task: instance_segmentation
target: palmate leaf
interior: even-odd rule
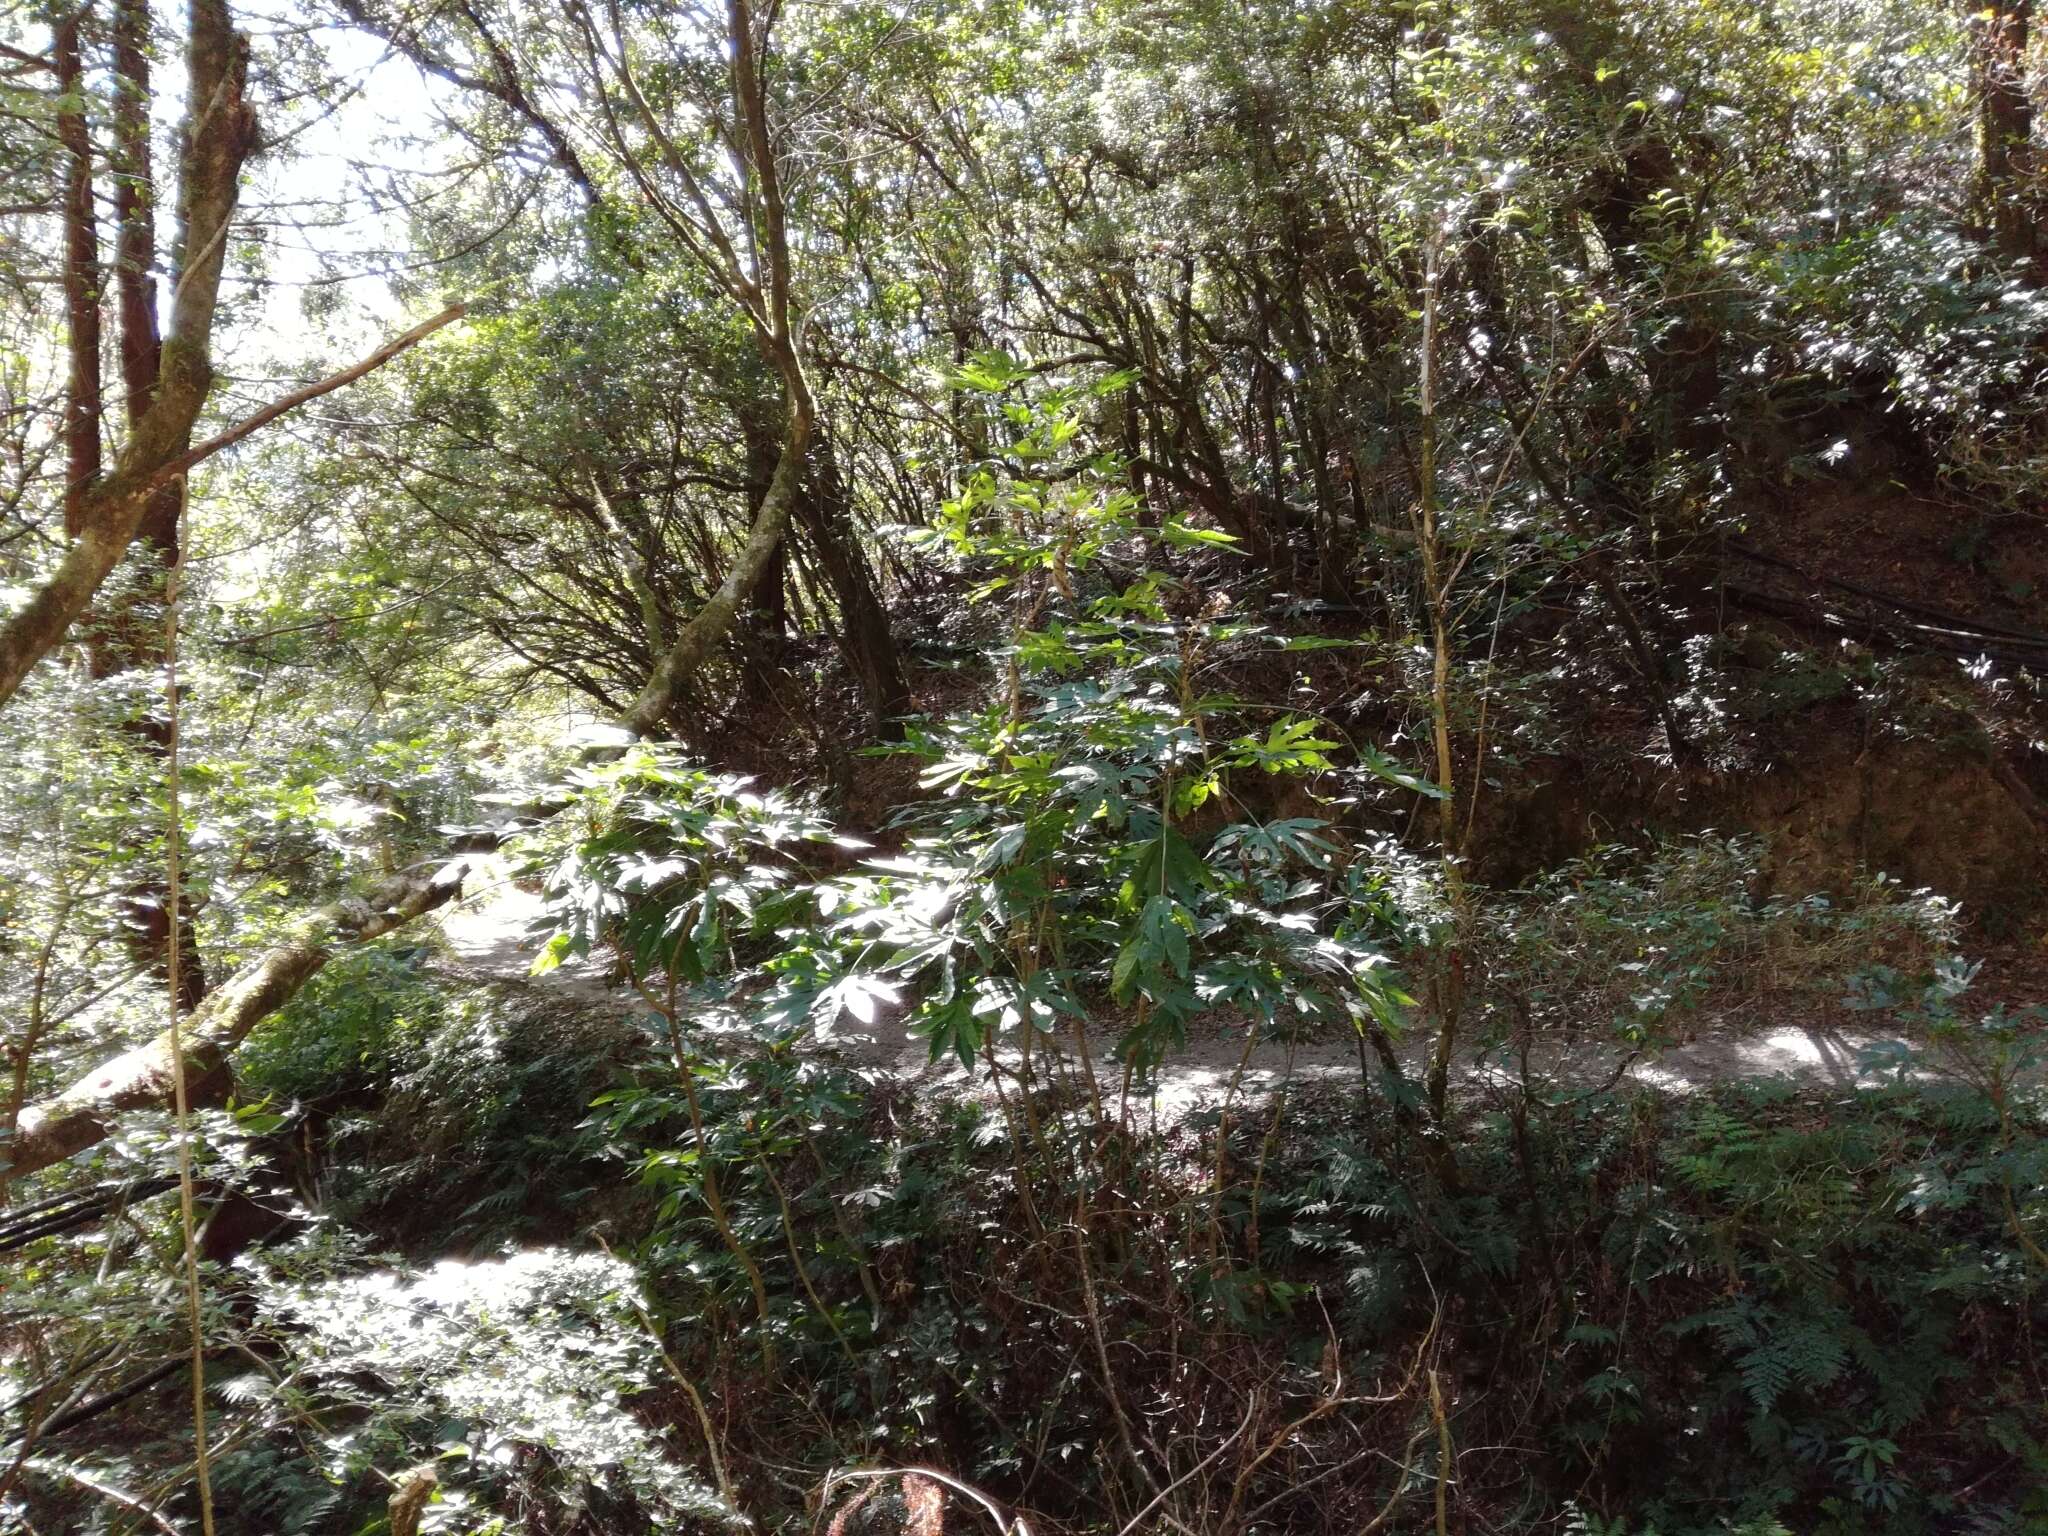
[[[955,995],[943,1005],[928,1005],[911,1024],[911,1032],[929,1041],[929,1059],[935,1063],[949,1053],[954,1054],[964,1067],[971,1067],[986,1037],[985,1020],[974,1011],[970,997],[964,992]]]
[[[1127,998],[1137,983],[1187,977],[1191,960],[1190,938],[1195,926],[1192,914],[1170,895],[1157,894],[1147,899],[1136,928],[1121,947],[1112,970],[1112,989],[1121,1001]],[[1157,1001],[1159,987],[1147,984],[1145,991]]]
[[[1326,771],[1334,766],[1326,754],[1337,749],[1337,743],[1318,736],[1315,722],[1290,716],[1274,722],[1263,740],[1253,735],[1241,736],[1231,743],[1233,759],[1239,766],[1261,768],[1269,774],[1288,773],[1293,774]]]
[[[1124,791],[1125,772],[1114,764],[1093,760],[1060,768],[1053,776],[1061,784],[1057,794],[1073,801],[1075,818],[1083,823],[1100,816],[1112,830],[1123,827],[1128,813],[1128,801]]]
[[[1113,995],[1121,1002],[1128,997],[1139,968],[1144,959],[1143,947],[1135,934],[1120,950],[1113,967],[1111,984]]]
[[[1139,908],[1154,895],[1170,895],[1184,903],[1194,903],[1200,892],[1215,883],[1213,873],[1185,837],[1169,826],[1142,844],[1138,857],[1121,890],[1120,901],[1125,908]]]
[[[943,375],[947,387],[982,393],[998,393],[1027,376],[1027,371],[1009,353],[993,349],[980,352]]]
[[[574,941],[568,932],[557,932],[548,940],[529,967],[529,975],[536,977],[543,976],[557,969],[571,955]]]
[[[872,1024],[877,1020],[880,1004],[894,1005],[900,1001],[900,992],[896,985],[871,974],[853,973],[840,978],[820,994],[818,1007],[813,1010],[815,1018],[822,1012],[826,1015],[821,1021],[827,1028],[836,1021],[841,1011],[850,1014],[862,1024]]]
[[[1288,818],[1266,823],[1235,823],[1223,828],[1211,842],[1208,855],[1211,864],[1225,863],[1241,858],[1259,867],[1276,868],[1286,864],[1290,856],[1313,869],[1329,869],[1338,850],[1335,844],[1318,835],[1328,827],[1328,822],[1311,818]]]
[[[982,850],[974,865],[974,874],[984,874],[1012,864],[1024,850],[1029,839],[1031,830],[1029,823],[1019,822],[998,829]]]

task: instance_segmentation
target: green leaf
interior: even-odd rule
[[[1240,541],[1236,536],[1220,530],[1194,527],[1178,518],[1165,521],[1157,532],[1168,545],[1183,548],[1214,547],[1235,547]]]
[[[548,974],[559,967],[572,951],[573,938],[567,931],[554,934],[529,966],[529,975],[536,977]]]
[[[1449,792],[1440,785],[1403,768],[1368,744],[1360,749],[1359,756],[1364,766],[1378,778],[1424,796],[1440,800],[1449,798]]]

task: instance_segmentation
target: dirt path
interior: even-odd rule
[[[1866,1051],[1897,1039],[1897,1033],[1848,1029],[1826,1023],[1770,1021],[1761,1009],[1733,1008],[1692,1020],[1688,1040],[1630,1062],[1621,1077],[1670,1092],[1691,1092],[1726,1080],[1784,1078],[1803,1085],[1840,1088],[1875,1085],[1883,1076],[1864,1061]],[[513,884],[502,859],[481,860],[466,884],[466,897],[443,912],[441,927],[457,971],[480,982],[529,987],[575,1008],[644,1006],[630,988],[613,985],[599,968],[573,959],[540,979],[528,975],[545,912],[540,897]],[[1259,1094],[1290,1080],[1298,1085],[1356,1083],[1360,1072],[1358,1042],[1351,1038],[1257,1042],[1247,1055],[1243,1029],[1219,1022],[1192,1031],[1187,1046],[1162,1065],[1146,1099],[1169,1118],[1222,1099],[1241,1068],[1240,1093]],[[926,1092],[975,1094],[984,1090],[987,1069],[979,1064],[971,1073],[954,1058],[931,1062],[926,1043],[886,1017],[868,1028],[847,1022],[819,1047],[858,1069],[896,1078]],[[1622,1068],[1624,1053],[1608,1043],[1546,1039],[1532,1051],[1531,1074],[1563,1083],[1602,1084]],[[1509,1078],[1514,1063],[1467,1053],[1458,1060],[1459,1076],[1470,1085]],[[1123,1073],[1105,1041],[1092,1042],[1095,1073],[1105,1092],[1115,1093]],[[1404,1064],[1420,1074],[1430,1045],[1417,1034],[1401,1043]],[[1081,1065],[1074,1041],[1059,1043],[1070,1065]]]

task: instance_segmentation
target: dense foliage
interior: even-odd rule
[[[1911,1532],[2048,1530],[2048,1124],[2040,1041],[2048,1021],[2048,543],[2048,238],[2032,8],[1850,0],[1161,4],[691,5],[77,0],[0,19],[0,1531],[591,1535],[666,1530],[1238,1536],[1280,1531]]]

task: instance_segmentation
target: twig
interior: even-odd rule
[[[1236,1430],[1195,1466],[1161,1490],[1120,1529],[1117,1536],[1130,1536],[1148,1514],[1165,1500],[1174,1490],[1194,1478],[1222,1456],[1250,1427],[1259,1406],[1258,1392],[1254,1391],[1250,1396],[1245,1417]]]
[[[1074,1233],[1077,1258],[1083,1286],[1083,1300],[1088,1328],[1102,1374],[1103,1387],[1127,1458],[1146,1486],[1156,1494],[1163,1494],[1160,1485],[1140,1455],[1115,1383],[1114,1369],[1108,1353],[1093,1276],[1086,1249],[1087,1229],[1078,1212]],[[1186,1532],[1188,1528],[1168,1511],[1162,1511],[1163,1518],[1177,1529]]]
[[[229,646],[243,646],[268,639],[341,625],[359,623],[390,614],[426,600],[453,585],[458,578],[451,577],[426,590],[413,594],[365,613],[350,615],[330,615],[305,622],[263,630],[219,637],[217,643]]]
[[[1417,1447],[1428,1431],[1428,1425],[1413,1434],[1405,1449],[1401,1461],[1401,1474],[1393,1491],[1374,1518],[1361,1529],[1360,1536],[1371,1536],[1385,1525],[1412,1479],[1412,1460]]]
[[[700,1425],[715,1481],[726,1504],[736,1512],[740,1509],[737,1496],[726,1470],[718,1446],[717,1433],[700,1392],[669,1350],[663,1336],[638,1293],[631,1295],[631,1305],[670,1373],[688,1398]],[[607,1255],[616,1258],[600,1235],[597,1240]]]
[[[1437,1485],[1435,1499],[1435,1536],[1447,1536],[1448,1489],[1453,1466],[1453,1451],[1451,1435],[1444,1408],[1438,1371],[1432,1366],[1429,1377],[1431,1410],[1437,1431],[1439,1448]]]

